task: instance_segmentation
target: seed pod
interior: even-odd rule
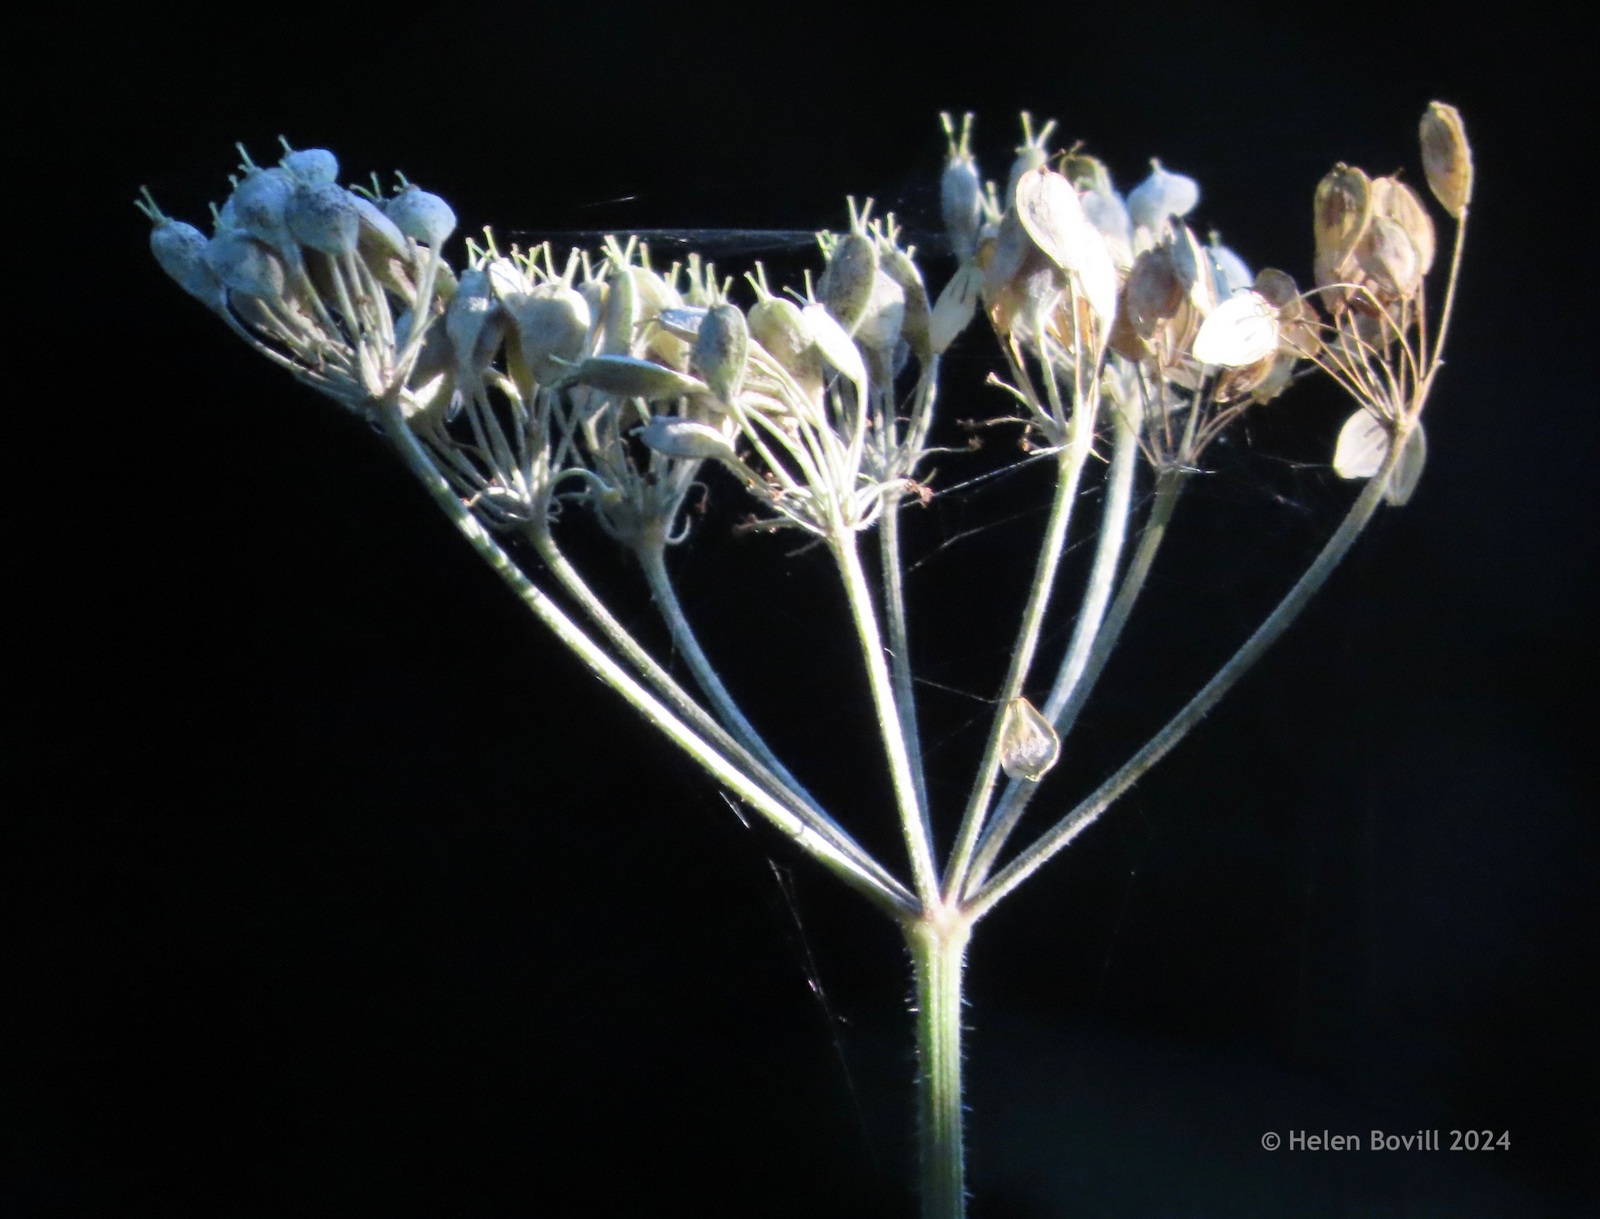
[[[1345,281],[1350,270],[1349,260],[1370,223],[1372,212],[1371,187],[1366,174],[1358,168],[1339,163],[1321,181],[1315,191],[1313,212],[1315,251],[1314,265],[1316,286],[1322,288]]]
[[[954,340],[972,321],[979,301],[983,280],[983,271],[973,263],[969,262],[960,268],[941,292],[929,319],[928,340],[931,353],[941,356]]]
[[[235,189],[223,210],[238,228],[261,241],[280,249],[288,243],[286,227],[286,212],[297,182],[284,169],[250,170]]]
[[[634,279],[627,266],[617,268],[607,280],[600,324],[599,353],[611,355],[632,355],[632,342],[639,311]]]
[[[688,343],[692,343],[696,340],[709,310],[705,307],[689,306],[682,306],[675,308],[662,310],[653,320],[658,327],[669,335]]]
[[[730,407],[743,386],[748,358],[749,332],[745,316],[735,305],[723,304],[710,308],[700,326],[689,359],[689,371],[703,380],[717,399]]]
[[[493,259],[483,268],[495,299],[504,305],[514,303],[527,295],[533,286],[526,273],[512,259],[501,257]]]
[[[873,295],[878,269],[878,253],[872,241],[863,233],[851,232],[838,239],[818,284],[818,294],[822,302],[846,331],[853,332],[860,321]]]
[[[1422,270],[1419,254],[1407,233],[1399,224],[1385,216],[1376,216],[1370,222],[1364,235],[1355,252],[1357,264],[1371,279],[1382,296],[1406,301],[1414,296],[1421,284]]]
[[[303,246],[331,255],[349,254],[356,251],[361,228],[360,212],[349,192],[331,182],[308,183],[301,181],[290,197],[286,210],[286,222],[290,235]]]
[[[1220,244],[1217,234],[1213,233],[1206,251],[1219,298],[1225,299],[1237,293],[1251,288],[1255,278],[1244,261],[1231,249]]]
[[[591,322],[589,306],[581,294],[561,281],[538,284],[518,303],[508,306],[517,335],[521,356],[536,381],[543,385],[551,385],[561,380],[584,355]]]
[[[982,214],[982,186],[976,163],[970,152],[970,143],[973,115],[969,113],[964,116],[959,138],[955,132],[949,114],[940,114],[949,145],[949,154],[941,178],[941,213],[951,249],[958,261],[965,262],[975,253]]]
[[[1454,219],[1460,219],[1470,201],[1473,182],[1473,162],[1462,119],[1454,106],[1432,101],[1420,124],[1421,153],[1425,172],[1431,191],[1447,213]]]
[[[1408,185],[1392,177],[1380,177],[1371,182],[1373,215],[1389,218],[1405,231],[1416,251],[1420,265],[1420,275],[1426,275],[1433,265],[1436,251],[1436,239],[1433,223],[1419,197]]]
[[[1055,729],[1027,699],[1018,697],[1007,705],[1002,721],[1000,736],[1000,762],[1003,771],[1010,779],[1038,783],[1057,762],[1060,751],[1060,739]]]
[[[1134,258],[1132,222],[1124,202],[1115,192],[1108,190],[1091,190],[1079,195],[1087,220],[1103,237],[1115,265],[1123,272],[1131,266]]]
[[[1022,174],[1016,182],[1014,208],[1022,228],[1032,242],[1063,272],[1076,270],[1082,260],[1081,248],[1091,231],[1076,192],[1065,177],[1047,169],[1035,169]]]
[[[1362,407],[1346,420],[1337,438],[1333,464],[1334,472],[1344,479],[1364,479],[1373,476],[1381,466],[1387,454],[1391,435],[1391,424]]]
[[[1202,317],[1207,315],[1217,306],[1217,295],[1209,258],[1192,231],[1186,226],[1174,226],[1168,246],[1173,269],[1188,298]]]
[[[1229,368],[1240,368],[1260,363],[1275,353],[1279,345],[1277,310],[1263,297],[1247,289],[1221,303],[1209,314],[1197,333],[1192,349],[1194,358],[1204,364]]]
[[[1151,159],[1152,173],[1127,196],[1127,210],[1134,225],[1155,231],[1160,229],[1168,217],[1183,218],[1198,204],[1199,188],[1195,180],[1185,175],[1173,173],[1163,168],[1159,160]]]
[[[799,307],[789,300],[769,295],[755,304],[749,311],[747,322],[751,336],[786,370],[797,376],[810,370],[815,344]]]
[[[162,218],[153,227],[150,237],[151,251],[161,269],[187,293],[214,311],[220,312],[224,307],[222,285],[207,258],[208,240],[201,231],[189,224]]]
[[[1036,246],[1029,237],[1015,208],[1009,208],[1000,219],[993,241],[980,244],[978,259],[983,268],[983,298],[986,304],[994,304],[1021,273],[1030,254],[1037,258],[1041,257]]]
[[[619,396],[644,398],[648,402],[710,392],[708,386],[701,381],[647,360],[615,355],[602,355],[585,358],[565,380]]]
[[[350,197],[356,209],[359,225],[359,249],[368,260],[406,259],[409,254],[405,236],[380,208],[364,197],[351,193]]]
[[[1130,322],[1141,337],[1149,339],[1162,323],[1176,316],[1185,298],[1184,289],[1172,265],[1170,250],[1167,246],[1158,246],[1143,253],[1136,259],[1128,279],[1124,296]]]
[[[1076,151],[1063,157],[1061,163],[1061,171],[1080,194],[1097,193],[1115,195],[1109,172],[1104,163],[1094,156]]]
[[[275,300],[281,297],[285,281],[283,263],[270,247],[238,230],[229,230],[214,236],[206,247],[206,260],[220,281],[230,290],[254,297]]]
[[[1049,121],[1036,135],[1032,130],[1030,113],[1023,111],[1021,117],[1024,138],[1023,143],[1015,149],[1016,155],[1009,171],[1004,201],[1004,207],[1008,210],[1013,206],[1017,184],[1025,173],[1043,168],[1048,162],[1047,142],[1056,125],[1054,120]]]
[[[852,331],[855,341],[869,351],[890,352],[900,340],[905,314],[905,294],[903,288],[881,269],[881,256],[880,267],[874,275],[871,294]]]
[[[444,327],[458,360],[457,377],[470,386],[491,363],[504,335],[504,314],[493,290],[488,272],[482,269],[471,269],[461,275],[457,290],[446,309]]]
[[[856,385],[861,398],[865,399],[867,383],[866,369],[855,343],[825,307],[819,304],[810,304],[800,310],[804,325],[825,360]]]
[[[401,232],[422,244],[437,248],[454,232],[457,222],[454,212],[442,198],[409,184],[398,194],[389,199],[384,206],[385,213]]]
[[[1280,334],[1280,353],[1293,357],[1313,358],[1321,349],[1321,341],[1317,331],[1318,320],[1313,306],[1301,296],[1292,277],[1276,268],[1264,268],[1256,277],[1253,290],[1277,309]]]
[[[735,460],[734,446],[718,429],[706,424],[683,418],[663,415],[655,417],[647,424],[633,431],[648,448],[672,458],[695,460]]]
[[[311,148],[298,150],[288,149],[286,144],[286,151],[278,165],[304,184],[334,183],[338,177],[339,164],[336,155],[327,149]]]
[[[930,306],[921,274],[913,260],[907,252],[892,244],[886,244],[880,253],[880,273],[886,276],[900,288],[903,302],[902,318],[900,332],[921,364],[925,364],[932,353],[929,343]]]

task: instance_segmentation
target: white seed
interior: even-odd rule
[[[360,227],[359,242],[363,252],[369,256],[404,259],[409,254],[405,236],[400,230],[377,206],[367,199],[352,193],[350,197],[356,209]]]
[[[303,183],[333,183],[337,179],[339,167],[337,157],[330,150],[315,148],[287,151],[278,165]]]
[[[615,355],[600,355],[583,360],[571,375],[571,380],[594,389],[626,397],[637,397],[653,401],[709,392],[709,387],[703,382],[647,360]]]
[[[413,186],[407,186],[401,193],[389,199],[385,205],[385,213],[404,234],[421,243],[434,247],[441,245],[455,230],[457,222],[454,212],[441,197]]]
[[[694,460],[732,460],[735,456],[735,450],[727,438],[715,428],[705,424],[674,416],[658,416],[634,432],[646,446],[669,457]]]
[[[958,335],[971,323],[976,311],[983,282],[983,271],[974,263],[968,262],[959,269],[942,291],[934,307],[929,323],[929,344],[933,354],[943,354]]]
[[[1165,170],[1158,160],[1152,159],[1152,173],[1127,196],[1127,209],[1134,225],[1157,231],[1168,217],[1184,217],[1197,205],[1199,198],[1198,184],[1191,178]]]
[[[1387,454],[1390,441],[1390,426],[1371,411],[1363,408],[1358,410],[1346,420],[1338,435],[1333,462],[1334,472],[1344,479],[1366,479],[1375,474],[1382,464]]]
[[[206,251],[206,260],[221,282],[230,290],[254,297],[275,299],[281,296],[285,281],[283,264],[269,247],[238,230],[223,231],[209,241]]]
[[[221,310],[223,303],[221,284],[206,256],[208,240],[201,231],[186,223],[163,218],[152,230],[150,238],[151,251],[162,270],[186,292],[213,310]]]
[[[719,401],[731,406],[743,386],[748,358],[749,332],[745,316],[736,306],[726,303],[709,309],[699,329],[689,360],[689,370],[704,380]]]
[[[1210,244],[1206,249],[1218,296],[1224,299],[1252,287],[1255,277],[1243,259],[1231,249],[1220,244],[1214,233]]]
[[[801,314],[809,334],[826,361],[856,385],[863,399],[866,393],[867,373],[859,351],[854,342],[824,306],[816,303],[803,307]]]
[[[1251,290],[1244,290],[1218,305],[1200,327],[1192,348],[1194,358],[1207,365],[1236,368],[1258,363],[1276,351],[1279,344],[1278,310],[1263,297]]]
[[[281,248],[286,239],[285,221],[288,204],[297,183],[284,169],[251,170],[238,185],[223,211],[229,211],[240,229],[260,240]]]
[[[331,255],[355,253],[361,230],[361,214],[351,193],[331,182],[300,182],[292,195],[286,208],[286,222],[291,236],[303,246]]]

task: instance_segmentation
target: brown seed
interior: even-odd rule
[[[1470,200],[1473,182],[1473,161],[1460,114],[1455,107],[1435,101],[1421,119],[1419,130],[1423,165],[1430,188],[1441,205],[1452,218],[1460,219]]]
[[[1415,247],[1420,260],[1422,274],[1426,275],[1433,265],[1436,249],[1436,241],[1433,223],[1419,197],[1408,185],[1392,177],[1382,177],[1372,181],[1372,204],[1374,216],[1384,216],[1401,225]]]
[[[1146,251],[1137,258],[1130,273],[1125,292],[1126,311],[1133,328],[1144,338],[1149,338],[1160,324],[1176,314],[1184,299],[1183,287],[1174,268],[1167,248],[1163,246]]]
[[[1356,251],[1358,266],[1370,276],[1381,294],[1394,298],[1411,299],[1421,285],[1422,267],[1419,252],[1404,228],[1384,215],[1373,218]]]
[[[1367,229],[1372,213],[1371,186],[1366,174],[1359,169],[1339,163],[1317,186],[1314,199],[1315,277],[1318,288],[1341,282],[1347,277],[1349,259]]]

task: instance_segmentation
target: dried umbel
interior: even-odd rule
[[[1080,147],[1058,157],[1028,117],[1003,191],[980,176],[969,115],[958,130],[948,116],[940,205],[957,263],[931,305],[924,271],[895,222],[851,201],[847,231],[818,235],[826,265],[802,293],[773,291],[759,263],[740,291],[698,255],[659,271],[644,241],[607,239],[600,250],[499,249],[489,231],[457,260],[446,254],[458,221],[445,200],[401,179],[392,191],[340,186],[338,160],[326,150],[286,148],[276,167],[244,162],[209,236],[142,200],[160,268],[265,358],[378,427],[466,538],[534,613],[595,672],[728,789],[902,928],[915,972],[924,1215],[952,1219],[964,1213],[961,968],[974,925],[1092,823],[1185,735],[1288,626],[1382,504],[1402,505],[1417,491],[1427,452],[1420,418],[1441,364],[1471,189],[1471,157],[1459,114],[1436,102],[1421,122],[1423,173],[1455,229],[1442,303],[1429,283],[1440,251],[1427,204],[1406,180],[1336,164],[1312,195],[1311,290],[1190,227],[1201,201],[1198,183],[1159,164],[1124,198],[1103,163]],[[1009,848],[1036,791],[1061,781],[1056,763],[1140,596],[1181,497],[1215,439],[1246,412],[1280,402],[1299,371],[1328,373],[1357,403],[1333,445],[1333,469],[1363,484],[1342,524],[1273,613],[1150,742],[1024,848]],[[938,820],[923,765],[898,526],[902,508],[931,500],[930,439],[945,353],[965,343],[981,310],[998,345],[1007,414],[982,426],[1012,426],[1055,476],[1050,508],[969,791],[956,816]],[[898,871],[866,851],[785,766],[727,689],[680,606],[665,555],[703,520],[695,509],[711,498],[742,503],[746,530],[802,532],[836,568],[855,632],[907,860]],[[598,597],[562,546],[564,521],[585,514],[630,556],[693,684],[692,690]],[[1080,600],[1062,612],[1063,555],[1074,541],[1093,541]],[[1067,641],[1052,670],[1041,663],[1056,616]],[[876,544],[876,590],[859,553],[868,535]],[[1087,511],[1100,513],[1092,538],[1076,538]]]

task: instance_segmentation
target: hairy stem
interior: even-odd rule
[[[906,925],[906,937],[911,952],[915,985],[921,1211],[923,1219],[961,1219],[965,1214],[962,1047],[963,965],[972,923],[946,906]]]
[[[904,501],[904,494],[897,490],[885,494],[879,528],[880,558],[883,579],[892,679],[896,701],[911,763],[919,806],[924,809],[929,808],[912,678],[906,617],[899,523],[899,513]]]
[[[863,655],[871,693],[885,749],[918,899],[926,910],[937,902],[938,888],[927,809],[919,802],[905,737],[889,674],[875,609],[856,546],[856,532],[842,527],[834,529],[829,542],[842,578]]]

